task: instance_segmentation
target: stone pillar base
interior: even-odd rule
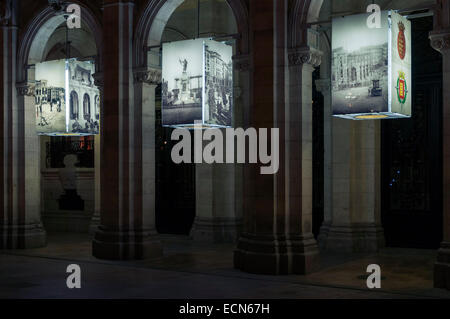
[[[346,253],[377,252],[381,248],[385,246],[384,232],[381,226],[373,224],[351,224],[353,225],[337,226],[333,225],[330,227],[326,241],[326,247],[327,251],[330,251]]]
[[[321,227],[319,233],[317,240],[320,250],[326,250],[326,246],[329,233],[331,225],[328,223],[326,223],[324,222]]]
[[[94,237],[97,230],[100,225],[100,215],[95,213],[94,214],[91,219],[89,227],[89,234]]]
[[[234,253],[234,267],[240,270],[251,273],[273,275],[303,274],[307,274],[317,270],[319,266],[319,252],[317,244],[312,234],[304,237],[299,236],[288,238],[283,237],[275,238],[271,235],[265,237],[256,235],[252,235],[248,234],[242,234],[239,240],[237,249]]]
[[[156,232],[147,230],[139,231],[120,231],[108,230],[103,226],[99,226],[95,233],[92,246],[93,256],[100,259],[113,260],[129,260],[153,258],[162,256],[162,244],[156,237]]]
[[[196,241],[199,241],[215,243],[234,243],[238,240],[242,224],[241,220],[238,220],[234,218],[212,218],[196,217],[190,234],[191,238]]]
[[[437,260],[434,266],[434,288],[442,288],[450,290],[450,242],[445,242],[441,244],[441,247],[438,252]]]
[[[41,224],[28,224],[26,225],[0,225],[0,249],[24,249],[44,247],[47,245],[47,237],[46,232]]]

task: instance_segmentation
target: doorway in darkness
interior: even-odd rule
[[[171,158],[171,150],[178,141],[171,141],[172,128],[162,127],[161,116],[161,88],[159,85],[156,89],[156,154],[155,158],[156,162],[156,204],[155,222],[158,233],[167,234],[188,235],[192,227],[195,216],[195,164],[175,164]]]
[[[320,66],[314,70],[312,77],[313,79],[313,91],[312,95],[313,99],[312,109],[313,131],[313,209],[312,222],[313,234],[317,240],[317,238],[320,232],[320,228],[324,219],[324,100],[323,96],[316,88],[315,81],[320,79]]]
[[[430,46],[429,33],[433,28],[433,17],[426,17],[412,20],[412,88],[411,92],[413,100],[411,119],[399,119],[382,121],[382,164],[381,193],[382,221],[385,233],[387,247],[438,248],[442,239],[442,195],[442,87],[442,56]]]

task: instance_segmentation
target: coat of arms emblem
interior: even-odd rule
[[[408,91],[405,77],[405,73],[402,71],[400,71],[397,83],[397,88],[396,86],[398,100],[400,104],[405,104],[407,97],[407,95]]]
[[[405,27],[403,23],[401,22],[398,23],[399,31],[397,39],[397,46],[400,59],[402,60],[405,58],[406,50],[406,40],[404,32],[405,31]]]

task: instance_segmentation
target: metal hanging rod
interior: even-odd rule
[[[94,61],[99,57],[96,55],[92,55],[94,56],[88,56],[77,58],[75,58],[79,61]],[[36,64],[26,64],[25,67],[27,69],[29,69],[35,67]]]
[[[234,40],[242,38],[240,37],[242,36],[238,33],[234,34],[231,34],[221,35],[210,37],[212,39],[218,41],[222,41],[230,39],[234,39]],[[174,41],[164,41],[160,43],[162,44],[150,46],[146,46],[143,48],[147,51],[149,51],[156,48],[160,48],[164,43],[176,42]],[[197,38],[193,38],[194,41]]]
[[[400,14],[405,16],[406,18],[411,19],[420,18],[434,15],[433,11],[434,7],[428,7],[424,8],[413,8],[411,9],[393,10]],[[318,25],[322,25],[331,24],[332,20],[330,18],[329,20],[325,20],[308,23],[306,24],[309,26]],[[350,13],[346,12],[347,13],[331,15],[333,16],[331,17],[342,17],[354,14],[357,14],[357,12]],[[425,11],[423,12],[417,12],[419,11]],[[413,14],[408,14],[408,13],[412,13]]]

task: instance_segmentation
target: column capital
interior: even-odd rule
[[[438,30],[440,31],[430,32],[429,38],[431,43],[431,46],[442,54],[449,52],[450,48],[450,30]]]
[[[234,55],[232,58],[235,71],[236,70],[240,72],[246,72],[250,71],[251,65],[250,59],[250,55],[244,54],[246,55]]]
[[[11,1],[2,1],[0,4],[0,25],[2,26],[8,26],[11,18]]]
[[[313,67],[318,67],[321,63],[323,53],[320,51],[307,46],[303,47],[291,48],[288,53],[289,66],[300,66],[305,64],[309,64]]]
[[[17,92],[19,96],[34,96],[35,94],[35,85],[31,83],[27,82],[20,82],[22,83],[17,83],[16,86]]]
[[[160,84],[162,80],[162,70],[158,68],[153,68],[145,67],[143,68],[137,68],[133,70],[134,78],[135,83],[145,83],[149,84],[156,85]]]

